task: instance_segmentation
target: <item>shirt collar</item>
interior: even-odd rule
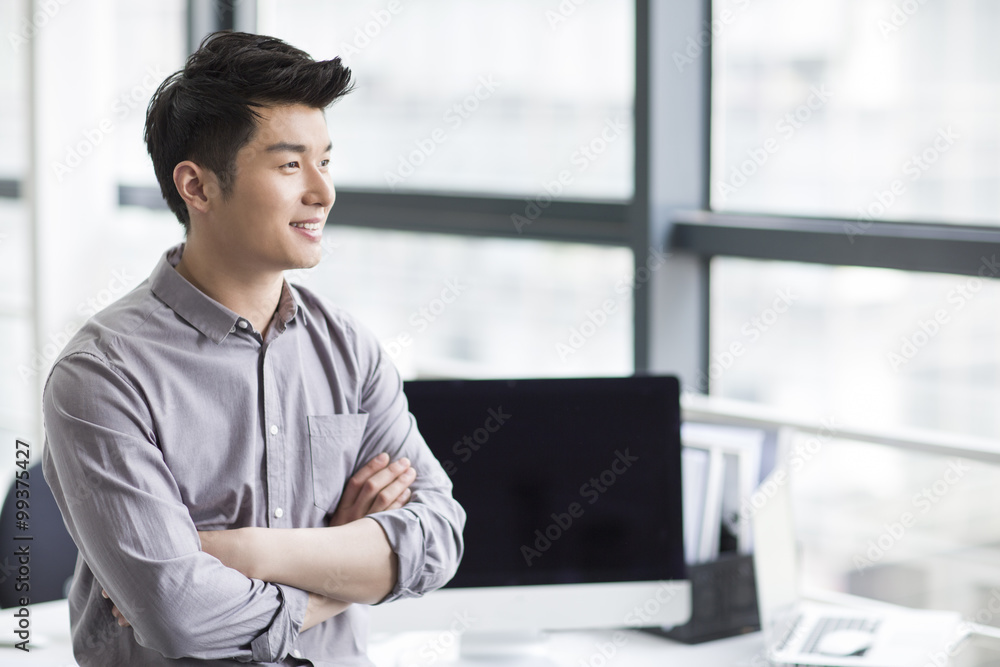
[[[241,316],[203,293],[177,272],[175,268],[182,256],[185,244],[182,242],[167,250],[156,265],[150,278],[151,291],[178,315],[218,345],[232,332]],[[298,315],[306,325],[306,310],[298,291],[284,278],[276,316],[281,330]]]

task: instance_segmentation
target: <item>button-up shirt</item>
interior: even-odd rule
[[[347,478],[379,453],[409,458],[418,473],[407,506],[370,515],[382,526],[399,561],[397,584],[383,602],[418,595],[443,585],[454,574],[461,556],[465,513],[452,497],[450,483],[419,433],[404,396],[400,376],[371,333],[346,314],[308,290],[284,281],[278,307],[264,337],[244,318],[202,293],[175,271],[185,244],[166,251],[148,280],[88,321],[66,346],[48,376],[42,397],[45,434],[44,473],[80,553],[69,598],[74,653],[81,666],[235,665],[250,661],[286,665],[371,665],[366,655],[367,607],[358,605],[300,634],[308,593],[290,586],[248,578],[201,550],[197,531],[257,526],[274,528],[321,527],[336,508]],[[110,610],[113,600],[132,627],[120,628]]]

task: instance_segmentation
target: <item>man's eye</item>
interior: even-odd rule
[[[325,159],[321,161],[321,166],[323,166],[324,167],[329,165],[330,161],[329,159]]]
[[[283,165],[283,167],[290,168],[298,168],[299,164],[297,161],[293,161]]]

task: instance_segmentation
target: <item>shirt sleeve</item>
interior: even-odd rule
[[[382,350],[374,336],[362,331],[360,355],[367,358],[371,371],[362,389],[361,409],[369,414],[359,459],[360,466],[381,452],[387,452],[393,460],[407,456],[418,474],[410,488],[413,494],[405,507],[371,515],[383,528],[399,562],[398,579],[394,588],[382,602],[408,597],[416,597],[442,586],[455,575],[463,553],[463,530],[467,514],[453,497],[451,481],[418,431],[414,417],[410,414],[398,371]]]
[[[291,651],[304,618],[308,594],[300,590],[247,578],[201,550],[196,528],[158,446],[155,428],[142,394],[105,360],[90,353],[77,353],[59,361],[50,374],[43,393],[43,416],[47,442],[43,454],[45,474],[71,535],[95,577],[132,626],[137,643],[170,658],[222,659],[277,662]]]

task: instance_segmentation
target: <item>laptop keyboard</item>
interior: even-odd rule
[[[803,653],[818,653],[817,646],[826,634],[834,631],[845,630],[856,630],[873,634],[877,631],[881,622],[880,618],[846,617],[826,617],[819,619],[815,627],[803,644],[802,649]],[[863,649],[852,655],[862,656],[867,649]]]

